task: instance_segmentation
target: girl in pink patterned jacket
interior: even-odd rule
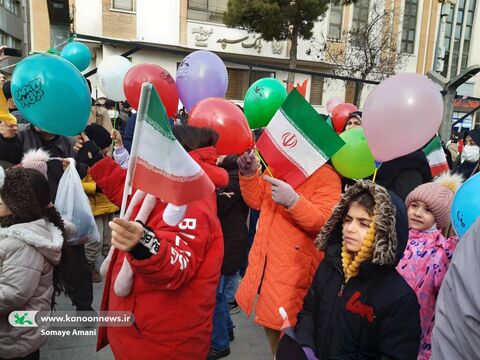
[[[450,208],[456,191],[460,185],[462,179],[457,175],[440,175],[434,182],[423,184],[414,189],[406,198],[406,206],[408,210],[409,232],[409,240],[402,259],[396,269],[403,277],[416,293],[420,307],[420,316],[422,332],[418,360],[429,360],[431,353],[431,338],[434,322],[435,304],[440,287],[449,265],[458,240],[456,237],[446,239],[441,232],[448,226],[450,219]]]

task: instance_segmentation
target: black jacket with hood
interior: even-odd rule
[[[234,275],[244,262],[246,255],[248,243],[248,237],[247,220],[249,209],[242,197],[240,189],[237,159],[238,155],[228,155],[219,166],[223,168],[228,172],[229,178],[228,187],[217,190],[217,201],[218,215],[222,228],[224,240],[224,258],[221,270],[222,275]]]
[[[377,172],[376,183],[392,191],[402,199],[405,200],[408,194],[414,189],[420,185],[432,181],[431,169],[425,154],[421,149],[416,151],[395,159],[382,163]]]
[[[316,240],[320,249],[326,249],[326,257],[319,267],[306,298],[295,329],[297,340],[302,346],[311,347],[319,360],[330,359],[417,359],[420,335],[419,305],[415,293],[397,272],[395,267],[402,256],[408,239],[408,230],[406,210],[404,204],[396,195],[369,181],[360,180],[355,186],[349,188],[327,222]],[[376,206],[376,233],[372,260],[361,264],[358,275],[352,278],[345,284],[341,260],[342,218],[353,196],[367,190],[374,198]]]

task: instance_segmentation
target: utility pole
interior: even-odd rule
[[[427,76],[442,87],[442,92],[444,104],[444,109],[443,120],[439,132],[442,139],[445,143],[450,140],[452,124],[452,119],[454,107],[453,104],[455,97],[457,88],[474,76],[480,72],[480,65],[473,65],[462,71],[460,74],[449,80],[445,78],[438,73],[433,71],[428,72]]]

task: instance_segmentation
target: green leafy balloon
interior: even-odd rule
[[[251,129],[266,127],[287,96],[287,92],[284,85],[279,81],[273,78],[264,78],[257,81],[251,85],[246,94],[244,102],[244,112]]]

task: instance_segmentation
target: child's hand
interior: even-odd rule
[[[113,140],[115,149],[119,148],[123,146],[123,141],[121,135],[119,131],[115,129],[113,129],[111,135],[111,139]]]
[[[140,241],[144,233],[144,228],[140,223],[117,218],[116,218],[108,224],[112,231],[112,235],[111,242],[114,247],[122,251],[128,252],[134,248]]]
[[[75,137],[76,142],[73,148],[76,153],[77,151],[77,153],[83,148],[83,144],[90,140],[86,134],[85,133],[81,133],[81,134]]]

